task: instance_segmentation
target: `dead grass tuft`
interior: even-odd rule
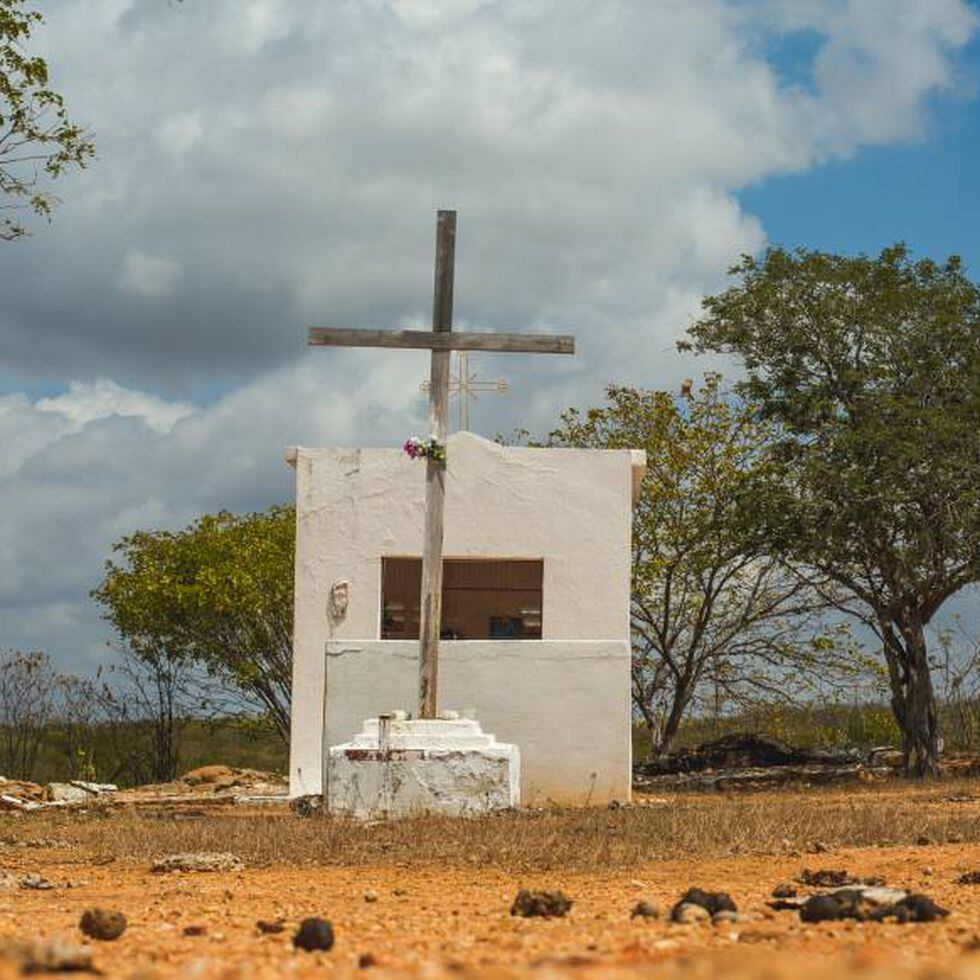
[[[187,851],[231,851],[249,866],[347,866],[440,864],[461,867],[494,867],[522,871],[560,869],[588,871],[617,868],[681,856],[696,858],[806,850],[815,839],[837,846],[910,845],[924,836],[939,844],[952,841],[980,842],[980,802],[949,804],[950,793],[973,799],[979,786],[975,783],[898,789],[811,790],[732,796],[678,795],[661,804],[615,809],[529,810],[465,820],[429,817],[370,825],[342,819],[302,818],[283,812],[227,812],[186,820],[119,812],[108,818],[65,814],[0,817],[0,837],[51,837],[85,850],[93,861],[147,862],[162,854]]]

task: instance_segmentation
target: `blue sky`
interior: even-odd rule
[[[980,44],[973,42],[963,49],[957,63],[963,86],[958,92],[931,99],[929,116],[925,130],[893,145],[863,148],[850,159],[829,162],[799,174],[769,177],[737,194],[743,207],[760,219],[772,244],[805,247],[829,251],[874,253],[897,241],[906,241],[917,254],[939,259],[959,253],[973,279],[980,281],[980,104],[975,94],[980,80]],[[780,70],[788,77],[805,77],[812,41],[804,45],[788,45],[779,55]]]

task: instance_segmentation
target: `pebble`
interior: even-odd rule
[[[710,914],[705,908],[698,904],[682,902],[674,907],[671,914],[671,921],[677,924],[686,924],[707,921],[711,918]]]
[[[256,927],[261,934],[278,934],[285,931],[286,925],[283,919],[275,920],[257,920]]]
[[[658,903],[646,900],[642,900],[636,904],[631,913],[631,918],[641,917],[642,918],[659,918],[661,915],[661,910]]]
[[[127,918],[122,912],[95,907],[85,910],[80,918],[79,927],[82,933],[90,938],[105,941],[112,941],[120,937],[127,928]]]
[[[155,860],[151,866],[153,873],[238,871],[243,869],[244,865],[240,858],[229,852],[194,852],[168,855]]]
[[[373,888],[369,888],[364,891],[363,896],[365,903],[376,903],[380,897],[378,892]]]
[[[334,935],[331,923],[323,918],[311,917],[303,920],[293,938],[293,947],[307,951],[323,951],[330,950],[334,944]]]
[[[93,951],[90,947],[80,946],[58,939],[31,942],[12,938],[0,939],[0,958],[11,960],[18,964],[22,973],[93,972]]]
[[[556,917],[564,917],[572,907],[573,902],[569,899],[560,890],[548,891],[533,891],[521,888],[513,902],[510,911],[511,916],[552,918]]]

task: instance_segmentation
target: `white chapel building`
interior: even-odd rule
[[[520,748],[522,805],[599,805],[631,797],[630,593],[632,508],[646,467],[642,451],[503,447],[466,431],[449,437],[447,449],[442,630],[438,675],[439,708],[477,719],[485,732]],[[321,793],[330,746],[348,742],[369,718],[399,710],[417,710],[419,614],[426,464],[408,458],[401,449],[291,449],[286,456],[296,473],[297,524],[290,778],[291,796]]]

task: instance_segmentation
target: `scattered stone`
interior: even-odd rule
[[[334,935],[331,923],[323,918],[311,917],[302,921],[297,931],[293,937],[293,947],[307,951],[330,950],[334,944]]]
[[[655,919],[660,917],[661,913],[660,907],[657,903],[646,900],[641,900],[636,904],[631,913],[631,918],[636,918],[638,917]]]
[[[742,921],[742,917],[739,913],[729,910],[721,910],[712,916],[712,921],[714,925],[731,924]]]
[[[683,905],[694,905],[703,908],[710,917],[721,911],[737,912],[737,908],[734,902],[728,894],[723,892],[709,892],[699,888],[690,888],[678,901],[673,908],[671,916],[673,921],[679,921],[676,917],[677,910]]]
[[[671,912],[671,921],[676,924],[689,924],[703,921],[707,921],[711,918],[711,914],[702,905],[692,903],[680,902],[674,906]]]
[[[859,921],[881,921],[891,918],[900,923],[913,922],[929,922],[948,915],[948,910],[941,908],[927,896],[894,889],[880,888],[843,888],[833,892],[814,895],[807,899],[800,909],[800,919],[805,922],[814,922],[853,919]]]
[[[306,818],[314,816],[322,810],[323,804],[323,799],[321,795],[306,795],[296,797],[291,800],[289,805],[292,811],[298,816]]]
[[[776,886],[773,890],[771,894],[773,898],[791,898],[796,897],[798,893],[796,887],[791,883],[785,882]]]
[[[378,892],[375,889],[369,888],[364,891],[363,896],[365,903],[376,903],[380,897]]]
[[[92,908],[84,911],[79,922],[79,927],[82,933],[91,938],[104,941],[112,941],[120,937],[127,927],[127,920],[124,914],[118,911],[99,908]]]
[[[30,890],[52,890],[58,886],[34,871],[23,876],[19,880],[19,884],[20,888]]]
[[[275,920],[258,920],[255,925],[261,934],[279,934],[285,931],[286,925],[285,920],[280,918]]]
[[[81,786],[76,786],[71,783],[49,783],[44,788],[44,799],[49,802],[80,803],[92,802],[96,795]]]
[[[200,937],[207,934],[207,927],[202,924],[189,924],[183,928],[183,935],[189,937]]]
[[[400,888],[396,888],[392,890],[392,895],[396,897],[402,897],[407,896],[408,892],[406,889]]]
[[[957,879],[957,883],[963,885],[969,885],[980,884],[980,870],[975,870],[970,872],[966,872],[960,875]]]
[[[557,917],[564,917],[572,907],[573,902],[560,891],[536,891],[521,889],[513,901],[510,911],[511,916],[548,918]]]
[[[151,864],[151,870],[155,873],[186,872],[205,872],[236,871],[244,869],[244,863],[235,855],[229,852],[199,852],[168,855],[158,859]]]
[[[813,871],[805,868],[797,878],[798,883],[811,887],[838,888],[850,885],[864,885],[870,887],[883,887],[886,883],[884,878],[879,876],[856,877],[843,869],[825,869]]]
[[[832,848],[824,842],[817,840],[811,843],[808,849],[809,853],[828,853]]]
[[[930,866],[924,866],[921,870],[921,874],[925,876],[930,876],[934,875],[934,869]]]
[[[365,952],[360,955],[358,959],[358,969],[367,969],[378,965],[378,961],[374,954],[370,952]]]
[[[11,938],[5,938],[0,941],[0,958],[10,960],[17,964],[22,974],[72,972],[95,972],[92,962],[93,950],[88,947],[75,945],[60,939],[32,941],[27,941]]]
[[[930,846],[936,843],[935,840],[927,835],[921,835],[916,838],[915,843],[918,846]]]

